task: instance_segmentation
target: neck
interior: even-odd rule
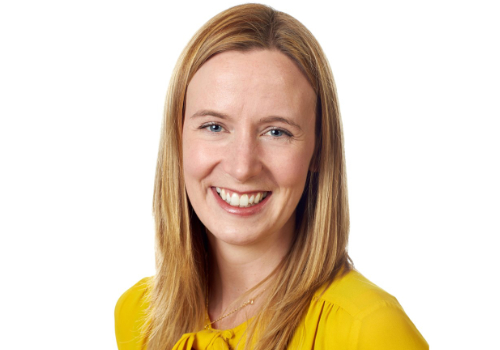
[[[272,239],[257,244],[241,246],[228,244],[219,240],[213,235],[208,233],[211,255],[209,306],[208,312],[212,321],[235,309],[249,299],[255,298],[254,304],[222,320],[214,324],[214,328],[231,328],[252,317],[265,297],[264,292],[267,282],[260,286],[254,291],[242,298],[244,294],[264,280],[275,270],[289,250],[293,239],[293,229],[285,235],[279,235],[278,239]]]

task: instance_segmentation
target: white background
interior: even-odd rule
[[[3,1],[0,6],[0,263],[1,274],[0,329],[3,349],[115,349],[113,309],[120,294],[141,278],[154,274],[152,200],[154,175],[165,91],[176,59],[191,36],[209,18],[239,1],[174,2],[160,1]],[[268,1],[270,5],[297,18],[311,30],[327,53],[336,79],[344,125],[352,223],[350,252],[356,266],[363,274],[396,297],[433,349],[500,349],[497,332],[499,328],[498,246],[497,237],[500,233],[499,104],[500,83],[499,12],[492,1],[340,1],[310,2]]]

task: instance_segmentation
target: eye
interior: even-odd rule
[[[206,129],[210,131],[211,132],[215,133],[219,133],[223,131],[224,129],[221,125],[214,123],[209,123],[201,126],[200,129]]]
[[[275,129],[277,128],[269,130],[265,133],[276,138],[279,138],[284,136],[287,137],[291,137],[292,135],[291,133],[285,130],[281,129]]]
[[[208,128],[210,131],[214,132],[218,132],[222,131],[222,127],[220,125],[214,124],[213,125],[209,125]]]

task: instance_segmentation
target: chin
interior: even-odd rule
[[[248,233],[243,230],[213,230],[213,231],[207,228],[207,232],[214,240],[218,242],[222,242],[229,245],[238,246],[247,246],[255,244],[263,239],[264,233],[260,234],[255,232],[255,230],[252,230],[252,233]]]

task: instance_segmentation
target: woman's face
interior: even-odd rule
[[[303,191],[315,144],[315,109],[316,95],[305,77],[293,62],[280,51],[255,50],[250,52],[229,51],[214,56],[199,69],[188,85],[183,130],[183,166],[187,194],[196,213],[207,229],[218,241],[233,245],[250,245],[291,237],[295,224],[295,210]]]

